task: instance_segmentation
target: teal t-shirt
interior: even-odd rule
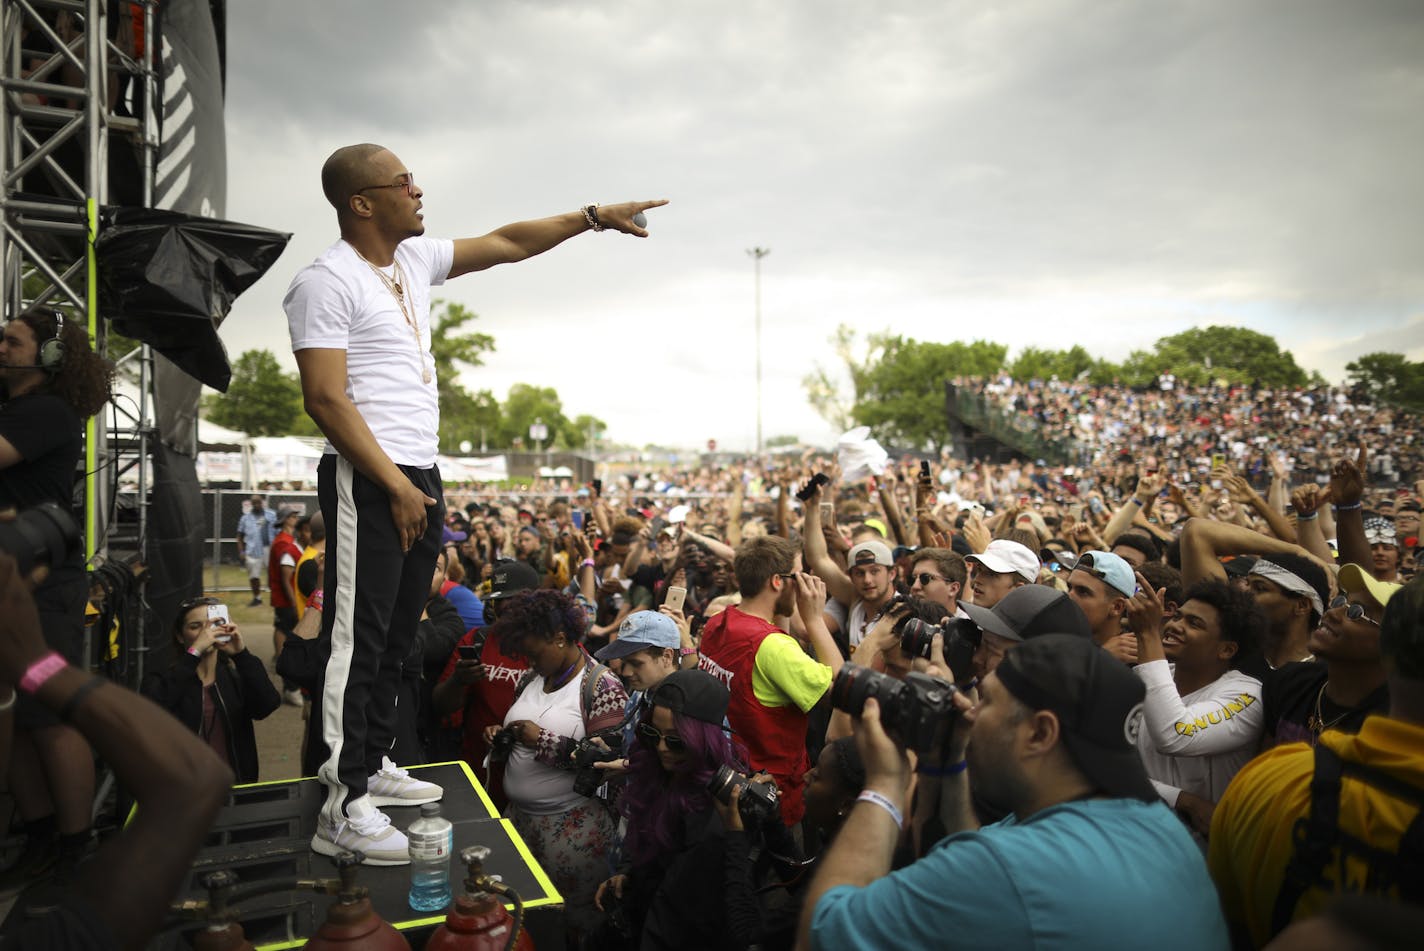
[[[1201,852],[1181,823],[1163,804],[1121,799],[1097,799],[1067,803],[1046,809],[1019,824],[1012,816],[984,828],[947,837],[920,860],[863,888],[837,887],[819,900],[812,919],[812,947],[826,951],[944,947],[959,949],[1092,949],[1138,947],[1162,951],[1214,951],[1229,948],[1228,931]]]

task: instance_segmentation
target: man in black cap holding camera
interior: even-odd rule
[[[984,682],[977,705],[956,696],[962,718],[942,764],[921,760],[920,772],[944,778],[941,816],[951,833],[912,865],[889,873],[908,803],[910,763],[904,748],[883,730],[879,703],[868,699],[855,731],[867,774],[865,787],[820,866],[803,911],[798,948],[891,948],[939,946],[950,933],[977,947],[1024,947],[1046,942],[1105,948],[1123,943],[1122,912],[1151,909],[1151,915],[1134,918],[1132,944],[1160,948],[1225,948],[1226,927],[1200,851],[1177,819],[1157,799],[1135,747],[1145,689],[1128,669],[1081,636],[1049,634],[1023,643],[1008,654]],[[969,806],[971,782],[976,794],[1009,810],[1008,818],[980,829]]]

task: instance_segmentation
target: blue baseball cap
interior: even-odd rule
[[[1073,570],[1082,570],[1098,578],[1125,597],[1131,598],[1136,592],[1137,586],[1133,570],[1126,560],[1112,553],[1098,550],[1085,552],[1080,555]]]
[[[629,615],[620,626],[617,638],[596,653],[596,658],[601,661],[620,659],[640,650],[651,647],[678,649],[681,644],[681,635],[676,623],[669,617],[656,611],[644,610]]]

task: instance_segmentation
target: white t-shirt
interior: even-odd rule
[[[309,348],[347,351],[347,394],[389,458],[397,464],[425,468],[435,465],[438,448],[438,398],[433,363],[430,353],[430,288],[444,283],[453,262],[453,241],[413,236],[396,247],[395,258],[404,276],[407,308],[416,321],[420,343],[387,286],[346,240],[338,240],[294,278],[284,300],[293,352]],[[396,274],[394,266],[382,269],[389,277]],[[328,442],[325,452],[335,452]]]
[[[507,798],[530,815],[552,815],[561,813],[589,800],[573,791],[576,775],[574,771],[557,769],[535,759],[536,749],[517,742],[508,756],[503,785]],[[551,695],[544,692],[544,679],[536,675],[523,689],[506,715],[504,725],[520,720],[528,720],[559,736],[581,739],[586,735],[581,706],[583,671]]]
[[[1183,790],[1216,803],[1232,778],[1254,755],[1265,725],[1260,680],[1233,669],[1216,680],[1184,697],[1178,695],[1169,661],[1161,660],[1137,665],[1134,670],[1146,687],[1143,724],[1137,742],[1147,774],[1168,806],[1175,806],[1179,793]]]

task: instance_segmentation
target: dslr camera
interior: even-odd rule
[[[973,658],[982,641],[982,631],[974,621],[968,618],[950,617],[941,625],[934,625],[915,617],[909,617],[900,628],[900,645],[903,652],[911,658],[930,659],[933,637],[937,634],[942,634],[944,656],[956,680],[962,682],[966,680],[972,668]]]
[[[730,805],[732,791],[739,788],[738,810],[745,826],[755,828],[780,820],[779,795],[777,788],[773,784],[753,781],[724,763],[708,783],[707,789],[716,800],[724,805]]]
[[[491,762],[498,763],[505,762],[516,744],[517,740],[517,732],[511,727],[504,727],[496,733],[491,742],[490,756]]]
[[[958,714],[953,702],[956,687],[947,680],[915,672],[900,681],[885,674],[851,663],[846,663],[834,679],[831,689],[832,707],[860,717],[867,699],[874,697],[879,704],[881,721],[887,731],[893,733],[909,748],[921,754],[937,751],[944,746]]]
[[[570,753],[575,770],[574,792],[582,796],[591,797],[606,780],[605,772],[594,767],[598,763],[609,762],[622,758],[617,736],[604,738],[614,740],[612,748],[607,748],[594,742],[594,738],[588,737],[578,740]]]

